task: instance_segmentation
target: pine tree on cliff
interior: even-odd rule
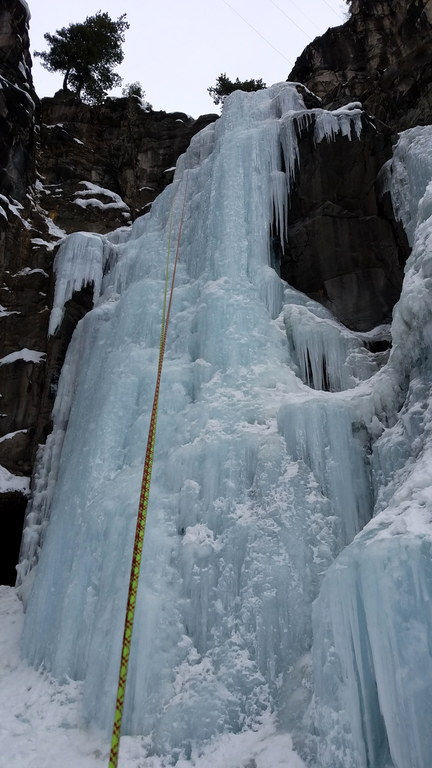
[[[266,88],[266,85],[262,79],[252,79],[241,81],[237,77],[235,81],[230,80],[226,73],[222,73],[216,80],[216,85],[206,89],[216,105],[220,104],[223,105],[225,98],[236,90],[242,90],[247,92],[251,92]]]
[[[129,27],[125,14],[113,21],[106,12],[99,11],[93,16],[89,16],[83,23],[73,23],[56,31],[55,34],[46,33],[44,37],[50,47],[50,51],[40,52],[35,51],[34,55],[42,59],[42,64],[48,71],[64,73],[63,89],[69,88],[84,100],[95,103],[102,101],[110,89],[121,84],[121,77],[112,70],[123,61],[124,55],[122,48],[125,32]]]

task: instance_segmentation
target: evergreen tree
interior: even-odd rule
[[[63,88],[69,88],[86,101],[93,102],[101,102],[110,89],[121,84],[121,77],[112,70],[123,61],[124,55],[122,48],[125,32],[129,27],[125,13],[116,20],[112,20],[108,14],[99,11],[93,16],[89,16],[83,23],[74,23],[60,29],[54,34],[46,33],[44,37],[51,49],[46,52],[34,52],[34,55],[42,59],[42,64],[48,71],[64,73]]]
[[[231,81],[225,73],[223,73],[216,79],[216,85],[207,89],[214,102],[216,105],[220,104],[222,105],[227,95],[231,94],[234,90],[241,90],[249,92],[255,91],[266,88],[266,84],[260,79],[257,80],[253,79],[242,81],[237,77],[235,81]]]

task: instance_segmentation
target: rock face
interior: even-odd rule
[[[27,5],[17,0],[3,0],[0,9],[0,138],[0,188],[2,192],[22,202],[27,191],[27,187],[34,177],[34,134],[33,127],[36,97],[34,93],[31,76],[31,61],[29,51],[28,23],[29,19]]]
[[[408,244],[401,225],[395,221],[388,193],[382,197],[379,182],[379,172],[392,153],[391,132],[383,125],[377,125],[363,113],[361,134],[358,138],[354,132],[350,137],[337,134],[332,142],[315,143],[313,138],[315,121],[312,117],[307,127],[297,127],[300,172],[296,177],[291,194],[287,240],[281,259],[281,276],[294,287],[323,304],[343,323],[353,330],[366,331],[391,319],[391,312],[400,294],[403,277],[403,267],[409,252]]]
[[[149,210],[152,202],[172,179],[177,158],[186,150],[193,135],[216,119],[217,115],[205,115],[195,120],[182,113],[153,112],[143,109],[137,97],[108,99],[101,105],[93,106],[80,102],[69,92],[60,91],[52,98],[44,98],[41,102],[41,117],[39,166],[43,184],[41,188],[43,204],[56,224],[68,233],[79,230],[105,233],[125,224]]]
[[[350,7],[351,16],[344,25],[331,29],[308,45],[298,59],[287,79],[302,82],[321,98],[325,106],[340,106],[348,101],[360,100],[366,110],[396,130],[402,130],[415,125],[432,123],[432,3],[428,0],[351,0]]]
[[[33,408],[38,379],[41,375],[41,365],[37,362],[38,356],[29,354],[24,350],[30,346],[39,351],[37,339],[40,328],[46,327],[44,287],[47,275],[37,269],[39,265],[36,255],[30,263],[32,231],[28,219],[31,203],[26,195],[35,179],[35,134],[34,127],[36,99],[31,78],[28,29],[29,15],[26,3],[18,0],[3,0],[0,9],[0,340],[0,513],[4,530],[9,532],[1,537],[0,554],[1,582],[14,583],[16,556],[19,546],[31,465],[29,446],[32,438],[29,411]]]

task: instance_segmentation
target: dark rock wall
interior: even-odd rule
[[[29,21],[27,5],[19,0],[2,0],[0,7],[0,470],[0,510],[3,534],[0,538],[0,581],[13,584],[16,556],[20,542],[23,518],[26,502],[26,479],[31,473],[32,410],[35,406],[43,365],[26,358],[27,354],[19,351],[28,348],[40,350],[38,335],[41,327],[46,329],[45,296],[47,277],[41,272],[30,274],[30,265],[39,266],[37,259],[32,259],[32,232],[29,216],[32,205],[28,195],[35,180],[35,114],[37,99],[32,83],[28,28]]]
[[[308,45],[298,59],[288,78],[305,84],[322,99],[325,106],[340,106],[348,101],[360,100],[366,110],[396,130],[401,130],[420,124],[429,124],[432,120],[432,5],[429,0],[351,0],[351,17],[344,25],[331,29]]]
[[[0,8],[0,189],[2,194],[10,195],[21,203],[25,198],[28,186],[34,177],[34,116],[36,99],[31,78],[31,62],[29,50],[28,21],[27,7],[18,0],[2,0]]]
[[[79,102],[68,92],[60,91],[52,98],[43,98],[41,104],[40,151],[38,165],[41,175],[43,204],[56,224],[68,233],[79,230],[105,233],[125,224],[148,210],[153,200],[173,179],[173,169],[180,154],[185,152],[193,135],[216,119],[218,115],[205,115],[195,120],[182,113],[144,111],[138,98],[107,99],[101,106],[92,106]],[[96,204],[81,207],[76,201],[88,197],[82,182],[88,182],[117,195],[124,208],[115,207],[114,198],[97,192],[90,196],[103,204],[104,209]]]
[[[289,224],[284,253],[281,258],[281,276],[294,287],[323,304],[344,324],[354,330],[365,331],[390,320],[393,307],[400,295],[403,277],[403,267],[409,252],[408,244],[401,225],[395,221],[388,193],[383,200],[380,193],[378,177],[380,170],[392,153],[392,134],[386,126],[377,124],[363,114],[361,135],[358,139],[354,132],[351,138],[338,134],[333,141],[314,142],[314,120],[304,130],[297,129],[299,144],[299,169],[294,182],[290,198]]]

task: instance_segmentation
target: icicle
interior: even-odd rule
[[[53,335],[59,327],[63,317],[64,305],[72,296],[74,292],[82,289],[85,285],[92,284],[94,300],[99,297],[101,287],[105,257],[104,256],[104,240],[101,236],[84,233],[74,233],[63,241],[56,256],[54,264],[54,272],[56,276],[54,300],[49,325],[49,335]]]

